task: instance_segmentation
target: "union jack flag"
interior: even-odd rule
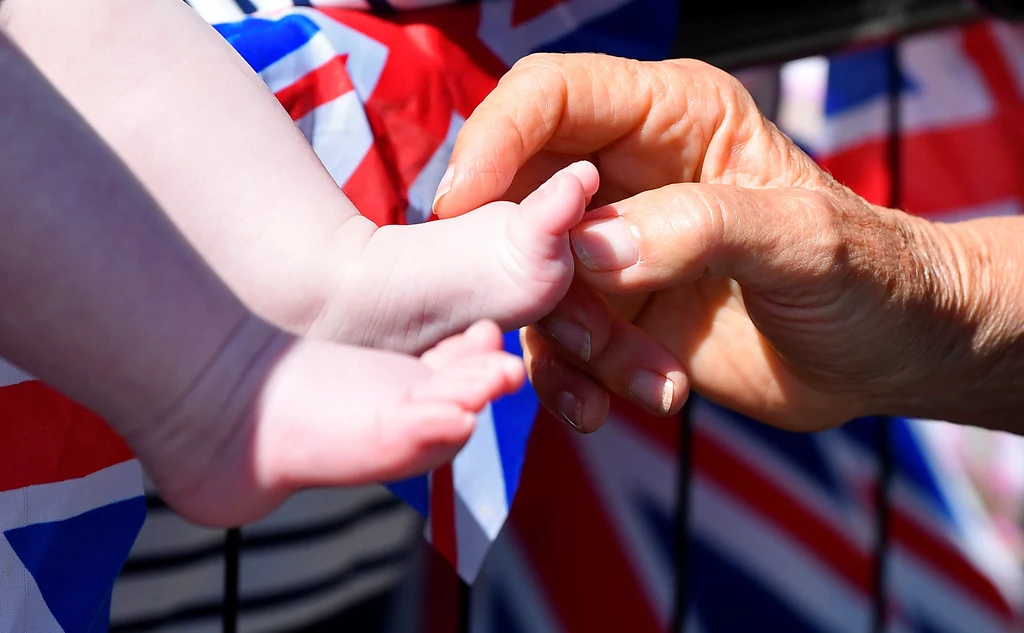
[[[0,359],[0,444],[5,450],[0,463],[0,631],[100,633],[107,630],[113,585],[145,516],[140,467],[125,445],[103,421]]]

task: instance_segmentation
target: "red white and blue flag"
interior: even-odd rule
[[[108,629],[112,586],[144,521],[145,511],[140,468],[124,443],[102,420],[0,359],[0,478],[0,631],[100,633]]]

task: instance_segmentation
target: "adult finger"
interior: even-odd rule
[[[604,423],[609,411],[609,393],[593,379],[555,353],[548,342],[533,326],[521,329],[520,336],[528,375],[541,404],[551,413],[582,433],[589,433],[597,430]]]
[[[588,374],[609,391],[632,401],[653,414],[663,416],[678,412],[686,400],[689,384],[680,360],[667,348],[634,325],[613,312],[605,301],[590,288],[576,284],[552,312],[535,326],[560,358]]]
[[[442,218],[458,215],[501,197],[512,183],[519,169],[542,149],[581,157],[609,146],[629,134],[651,127],[657,137],[686,138],[690,143],[680,143],[688,167],[675,180],[690,180],[697,171],[703,151],[729,105],[719,89],[704,89],[724,80],[725,74],[703,63],[692,61],[658,64],[594,54],[534,54],[519,61],[477,108],[460,131],[446,175],[440,184],[433,210]],[[706,98],[659,98],[676,90],[699,92]],[[662,119],[652,126],[652,107],[663,113]]]

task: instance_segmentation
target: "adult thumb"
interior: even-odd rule
[[[732,278],[751,291],[784,296],[818,290],[846,258],[844,228],[831,198],[815,191],[799,188],[772,188],[758,189],[696,183],[665,186],[589,212],[571,233],[573,249],[583,266],[577,268],[593,286],[608,293],[631,293],[659,290],[703,277]]]

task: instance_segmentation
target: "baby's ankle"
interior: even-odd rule
[[[251,315],[238,326],[184,393],[173,398],[154,415],[139,419],[136,425],[116,425],[158,486],[170,496],[180,496],[183,491],[203,486],[207,480],[220,471],[217,463],[229,454],[245,454],[236,445],[252,441],[251,428],[261,390],[272,368],[294,342],[294,338]]]

